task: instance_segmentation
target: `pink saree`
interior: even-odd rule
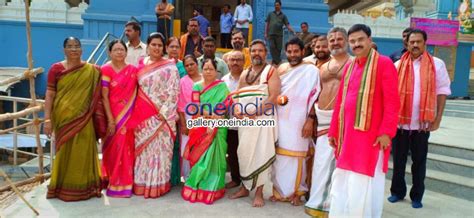
[[[127,127],[127,123],[134,119],[131,115],[137,94],[137,69],[132,65],[127,66],[119,72],[116,72],[111,65],[107,64],[101,67],[102,73],[102,87],[109,87],[109,97],[110,107],[115,120],[116,126],[115,133],[106,138],[102,149],[103,156],[102,167],[104,174],[104,180],[108,182],[106,194],[112,197],[131,197],[132,193],[134,160],[134,130]]]

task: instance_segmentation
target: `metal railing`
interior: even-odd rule
[[[94,49],[93,51],[87,60],[88,63],[96,64],[101,65],[105,64],[109,59],[107,53],[107,46],[111,41],[115,39],[119,39],[124,40],[125,36],[125,32],[121,32],[123,33],[118,37],[108,32],[102,37],[102,38],[99,43]],[[138,23],[141,23],[138,19],[133,16],[131,16],[129,20],[130,21],[134,21]],[[99,56],[96,58],[94,57]]]

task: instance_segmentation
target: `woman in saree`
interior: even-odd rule
[[[182,60],[179,59],[179,55],[181,52],[181,46],[178,38],[174,37],[172,37],[168,39],[166,45],[167,45],[166,50],[168,54],[168,58],[174,60],[178,69],[179,74],[180,78],[183,78],[187,73],[184,65]]]
[[[175,37],[172,37],[167,40],[166,44],[166,48],[168,59],[173,60],[176,64],[179,73],[179,77],[182,78],[187,74],[183,62],[179,58],[181,47],[179,40]],[[181,182],[180,161],[180,142],[181,138],[177,137],[174,144],[173,153],[172,165],[171,176],[171,185],[173,186],[178,184]],[[178,128],[177,135],[180,136],[180,125],[179,120],[177,124]]]
[[[127,128],[127,124],[131,118],[131,114],[136,96],[137,90],[137,80],[136,78],[137,68],[130,64],[125,64],[125,59],[127,55],[127,46],[122,40],[114,40],[109,43],[108,48],[111,61],[101,67],[102,75],[102,94],[103,102],[108,123],[107,132],[107,136],[104,142],[102,149],[103,158],[102,162],[103,176],[104,180],[107,185],[106,195],[113,197],[131,197],[132,193],[134,160],[134,131]]]
[[[101,197],[101,175],[98,157],[97,140],[101,135],[104,125],[99,126],[93,121],[101,105],[100,69],[96,66],[85,62],[81,60],[82,50],[80,40],[71,36],[63,41],[64,52],[67,59],[52,65],[48,73],[48,84],[46,93],[44,133],[49,136],[54,135],[56,155],[54,161],[50,182],[48,189],[47,198],[58,198],[64,201],[75,201],[84,200],[94,197]]]
[[[227,128],[221,127],[211,128],[203,127],[192,128],[189,132],[189,140],[186,146],[184,157],[190,162],[191,168],[190,175],[186,181],[181,193],[183,199],[192,202],[202,202],[206,204],[211,204],[224,196],[225,192],[226,155],[227,147],[226,139],[227,135]],[[193,88],[192,101],[201,104],[210,104],[212,108],[221,103],[226,103],[227,96],[229,91],[225,82],[217,79],[218,73],[216,63],[211,59],[205,59],[203,65],[203,81],[195,84]],[[221,119],[224,117],[218,115],[212,111],[198,111],[198,115],[202,114],[206,119]],[[204,109],[209,110],[209,106]],[[222,111],[218,114],[223,114]]]
[[[178,102],[179,123],[180,141],[180,156],[183,157],[183,156],[189,137],[188,138],[189,130],[186,124],[187,120],[191,119],[191,116],[185,112],[187,104],[191,103],[191,99],[194,82],[195,83],[203,79],[199,72],[197,59],[192,55],[188,55],[184,57],[183,62],[187,72],[187,75],[180,79],[180,92]],[[183,158],[181,158],[181,176],[186,180],[190,172],[190,168],[189,161]]]
[[[174,61],[163,58],[164,54],[164,38],[162,34],[156,32],[150,34],[147,40],[147,47],[149,56],[144,59],[141,68],[137,74],[137,78],[139,87],[133,113],[132,116],[134,120],[129,124],[130,128],[135,128],[135,154],[134,183],[133,192],[137,195],[142,195],[146,198],[157,198],[169,192],[171,186],[170,182],[171,164],[173,153],[173,149],[176,132],[176,122],[178,118],[177,111],[177,103],[179,91],[179,75]]]
[[[162,0],[161,2],[157,4],[155,8],[155,12],[157,17],[157,32],[161,33],[165,38],[165,42],[170,36],[171,28],[171,17],[175,9],[173,5],[167,2],[167,0]]]

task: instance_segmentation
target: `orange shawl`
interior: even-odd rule
[[[419,119],[421,123],[430,122],[434,121],[435,117],[436,93],[436,74],[434,61],[432,56],[426,51],[421,55],[420,78],[420,117]],[[414,76],[413,59],[409,52],[407,52],[401,57],[397,72],[398,70],[398,79],[399,83],[398,88],[401,104],[399,116],[399,124],[410,124],[411,122],[413,102],[414,84]]]

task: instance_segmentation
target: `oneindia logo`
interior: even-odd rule
[[[251,90],[247,91],[241,91],[234,94],[230,94],[228,98],[223,102],[217,104],[193,102],[186,105],[185,112],[188,116],[194,117],[194,118],[186,121],[188,130],[195,127],[208,127],[212,128],[219,127],[272,127],[276,126],[276,122],[273,118],[276,110],[275,105],[266,101],[267,94],[257,90]],[[195,97],[193,94],[193,101]]]

